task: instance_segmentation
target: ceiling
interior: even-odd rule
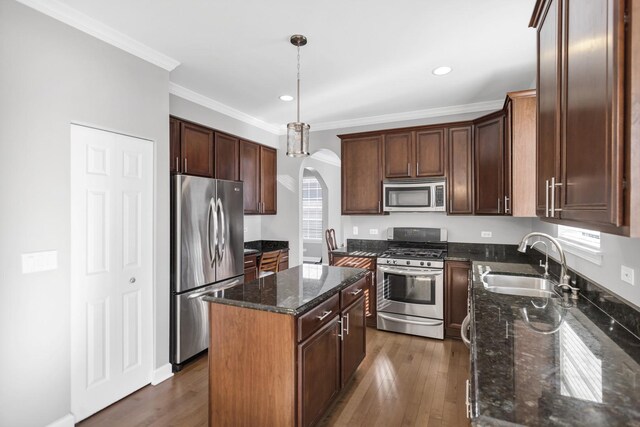
[[[170,75],[171,82],[267,123],[279,126],[295,119],[295,102],[283,102],[277,98],[283,94],[295,95],[296,49],[289,42],[290,34],[299,33],[308,36],[309,42],[301,51],[302,72],[301,119],[313,126],[333,122],[501,100],[507,91],[530,88],[535,77],[535,30],[526,27],[536,0],[398,0],[393,2],[386,0],[281,0],[275,1],[253,0],[137,0],[59,0],[64,4],[180,62]],[[443,64],[454,68],[449,75],[439,77],[432,74],[433,69]]]

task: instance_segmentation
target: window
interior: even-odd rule
[[[558,227],[558,237],[580,246],[585,246],[590,249],[600,249],[600,233],[596,231],[560,225]]]
[[[322,189],[318,180],[314,177],[303,177],[302,200],[302,216],[303,240],[322,240],[322,232],[323,225],[322,216],[323,200]]]

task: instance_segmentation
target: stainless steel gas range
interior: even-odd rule
[[[445,229],[427,228],[389,228],[387,239],[389,243],[388,248],[377,260],[377,324],[379,329],[440,339],[444,339],[444,258],[447,252],[447,233]]]

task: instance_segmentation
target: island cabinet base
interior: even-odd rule
[[[209,362],[209,426],[295,426],[297,398],[296,389],[296,362],[297,342],[295,332],[295,317],[288,315],[227,305],[210,303],[209,308],[210,331]]]
[[[366,329],[364,292],[368,287],[368,276],[362,277],[299,315],[280,313],[212,302],[209,303],[210,340],[209,355],[209,426],[290,426],[309,427],[318,423],[344,386],[353,375],[366,355]]]

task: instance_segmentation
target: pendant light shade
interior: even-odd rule
[[[300,47],[307,44],[307,40],[305,36],[301,35],[292,35],[290,41],[297,49],[297,120],[287,124],[287,156],[294,157],[303,157],[309,155],[309,133],[310,125],[300,121]]]

